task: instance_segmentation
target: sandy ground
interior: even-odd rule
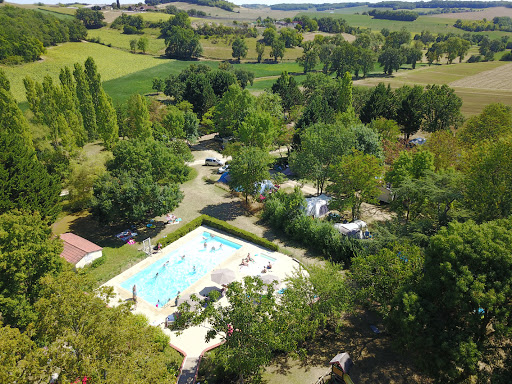
[[[303,33],[303,40],[306,41],[313,41],[316,35],[320,35],[328,37],[329,36],[334,36],[337,34],[322,32],[305,32],[307,33]],[[346,33],[341,33],[345,40],[351,43],[351,42],[355,41],[356,37],[356,36]]]
[[[431,15],[428,17],[443,18],[451,19],[474,20],[481,20],[485,18],[488,20],[491,20],[495,17],[503,16],[507,16],[512,17],[512,8],[500,7],[494,7],[490,8],[487,8],[473,12],[469,12],[451,13]]]

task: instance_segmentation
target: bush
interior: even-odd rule
[[[480,55],[472,55],[468,60],[467,62],[469,63],[473,63],[482,61],[482,56]]]
[[[240,238],[251,242],[273,251],[278,251],[279,247],[275,244],[267,240],[257,236],[251,233],[231,225],[224,221],[205,215],[201,215],[177,230],[171,233],[159,241],[164,247],[177,240],[202,225],[206,225],[216,229],[218,229]]]
[[[349,263],[352,258],[364,252],[359,241],[342,235],[328,222],[316,219],[306,216],[304,208],[305,206],[305,201],[300,190],[296,190],[294,193],[290,194],[279,192],[272,194],[266,201],[262,216],[262,219],[275,229],[284,231],[289,237],[307,247],[319,251],[328,259],[334,262],[341,263]]]
[[[512,52],[508,52],[506,53],[501,57],[500,61],[512,61]]]

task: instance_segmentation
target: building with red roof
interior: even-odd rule
[[[77,268],[81,268],[102,256],[102,247],[99,246],[81,237],[71,233],[65,233],[59,236],[62,239],[64,247],[63,251],[60,256],[62,257],[72,264]]]

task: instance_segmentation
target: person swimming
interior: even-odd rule
[[[196,272],[196,267],[194,264],[193,268],[193,272]]]
[[[184,260],[186,256],[187,255],[182,255],[181,258],[181,260]]]

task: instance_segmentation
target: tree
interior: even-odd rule
[[[403,86],[397,92],[401,100],[396,113],[396,120],[401,126],[401,130],[404,135],[405,140],[409,140],[409,137],[420,130],[423,120],[424,112],[423,87],[417,85],[413,87]]]
[[[0,132],[0,213],[4,213],[13,209],[21,209],[28,212],[39,212],[41,216],[53,222],[60,211],[59,196],[61,189],[60,181],[57,175],[49,175],[45,167],[36,157],[33,148],[27,146],[23,138],[16,134],[5,132]]]
[[[312,48],[306,50],[306,48],[305,47],[304,52],[304,53],[301,57],[297,58],[297,63],[304,69],[304,73],[306,74],[311,71],[315,68],[319,61],[318,53],[316,49]]]
[[[374,156],[365,154],[354,149],[354,154],[343,156],[340,160],[329,167],[329,177],[332,183],[327,186],[326,191],[332,194],[334,200],[329,204],[340,211],[344,211],[347,207],[351,208],[353,220],[360,218],[360,207],[363,202],[374,203],[381,192],[378,188],[380,184],[380,177],[382,174],[382,169],[379,159]]]
[[[478,115],[472,116],[460,130],[457,137],[463,144],[469,147],[482,144],[483,142],[488,140],[492,141],[507,136],[512,133],[512,113],[510,107],[500,103],[494,103],[485,106],[482,112]]]
[[[275,39],[272,44],[271,46],[270,57],[274,57],[274,60],[277,62],[280,57],[281,61],[284,56],[285,50],[285,45],[283,41],[279,39]]]
[[[2,69],[0,69],[0,88],[4,89],[6,91],[10,91],[10,82],[6,76],[5,71]]]
[[[241,58],[245,58],[247,56],[248,50],[247,44],[246,44],[244,39],[238,37],[233,41],[232,46],[232,57],[236,58],[239,63]]]
[[[384,248],[380,249],[378,253],[356,257],[352,259],[350,270],[350,277],[355,283],[357,287],[355,294],[360,301],[377,309],[384,316],[388,315],[396,295],[400,294],[403,288],[409,286],[416,284],[421,276],[424,260],[421,248],[417,246],[404,242],[395,242]]]
[[[226,383],[229,378],[241,383],[257,381],[261,376],[262,367],[269,364],[276,352],[300,352],[300,348],[305,340],[315,337],[319,328],[328,322],[338,328],[340,316],[352,307],[351,295],[339,266],[335,264],[328,263],[323,267],[308,267],[308,277],[302,271],[294,273],[289,279],[286,290],[277,297],[273,284],[264,285],[259,277],[246,277],[243,282],[230,283],[226,296],[229,306],[219,306],[210,300],[203,311],[197,300],[193,305],[183,304],[180,308],[181,315],[176,324],[177,329],[186,326],[203,324],[206,320],[209,326],[206,336],[207,341],[220,336],[223,342],[219,348],[220,364],[224,369],[227,377],[222,378]]]
[[[230,164],[230,173],[231,179],[230,184],[230,188],[234,190],[241,190],[247,204],[249,195],[256,196],[260,189],[259,183],[270,178],[269,167],[270,158],[267,152],[257,147],[243,147],[233,158]]]
[[[330,61],[329,72],[331,73],[336,72],[336,77],[342,77],[347,72],[353,72],[357,65],[358,53],[358,49],[351,44],[344,41],[341,45],[334,48],[330,57]]]
[[[144,36],[140,38],[139,39],[137,43],[137,48],[143,53],[145,53],[148,48],[149,44],[149,41],[146,36],[145,38]]]
[[[182,60],[188,60],[199,57],[202,53],[202,48],[200,44],[199,37],[193,29],[176,26],[172,26],[170,30],[165,35],[166,48],[165,53],[167,57]]]
[[[215,94],[219,99],[227,91],[230,85],[237,83],[237,78],[233,72],[217,69],[219,70],[214,70],[207,73],[207,78]]]
[[[392,184],[392,186],[398,188],[407,178],[418,179],[426,175],[428,171],[434,171],[434,155],[428,151],[420,151],[412,154],[406,151],[402,151],[399,157],[392,165],[391,169],[386,172],[385,179],[388,182]]]
[[[215,93],[209,80],[206,74],[192,74],[187,77],[183,94],[183,98],[192,104],[194,112],[199,116],[201,116],[210,108],[215,105],[216,99]]]
[[[424,271],[420,280],[402,291],[395,300],[390,317],[390,329],[396,332],[396,338],[405,349],[415,351],[421,358],[420,362],[438,381],[457,382],[475,379],[478,374],[489,377],[489,372],[501,365],[511,351],[506,346],[511,330],[510,319],[512,308],[509,298],[512,291],[512,221],[508,219],[477,225],[473,222],[451,223],[430,240],[430,245],[426,248]]]
[[[34,149],[29,126],[24,116],[12,94],[4,88],[0,88],[0,135],[9,135],[16,136],[22,139],[25,147],[27,148]]]
[[[317,193],[322,194],[325,183],[329,176],[329,169],[330,165],[336,163],[342,156],[347,155],[355,144],[354,132],[344,127],[330,124],[314,124],[304,129],[300,136],[300,150],[293,152],[290,156],[290,166],[301,178],[314,181],[317,188]]]
[[[475,219],[479,222],[489,220],[508,217],[512,212],[512,171],[510,165],[512,158],[512,136],[505,137],[494,141],[488,141],[480,143],[474,147],[471,151],[466,153],[463,159],[463,166],[464,172],[467,176],[464,191],[466,204],[472,211]]]
[[[84,26],[88,29],[95,29],[100,28],[106,25],[104,21],[104,16],[102,12],[88,8],[78,8],[76,11],[75,17],[79,20],[83,22]]]
[[[393,71],[398,71],[402,64],[406,62],[406,58],[402,50],[397,48],[385,48],[379,56],[378,61],[381,65],[383,67],[384,73],[388,75],[392,75]]]
[[[79,104],[79,108],[82,115],[84,126],[90,140],[97,138],[97,132],[96,113],[94,104],[86,74],[83,68],[79,63],[75,63],[73,73],[76,84],[76,91]]]
[[[301,104],[303,100],[303,96],[294,77],[289,75],[285,70],[272,86],[272,92],[277,94],[281,97],[283,108],[288,112],[293,106]]]
[[[77,96],[76,85],[70,68],[66,67],[61,70],[59,75],[62,91],[62,100],[61,100],[63,112],[75,139],[75,143],[78,147],[82,147],[87,141],[87,133],[84,124],[82,115],[80,111],[80,103]]]
[[[423,57],[423,53],[420,49],[416,48],[407,48],[405,51],[406,62],[407,64],[411,64],[413,70],[414,69],[415,69],[417,61],[421,61],[422,57]]]
[[[145,97],[139,94],[133,94],[128,101],[128,118],[126,124],[126,130],[125,134],[130,138],[147,139],[152,137],[152,130],[150,118]]]
[[[376,131],[383,140],[387,140],[392,142],[396,141],[397,138],[400,133],[400,129],[397,123],[393,120],[389,120],[381,117],[376,119],[372,120],[369,126],[375,131]]]
[[[100,89],[99,100],[98,113],[96,114],[98,130],[99,135],[103,141],[104,146],[108,149],[112,149],[113,147],[119,139],[119,129],[117,121],[117,115],[111,99],[102,88]]]
[[[41,280],[47,274],[55,275],[62,271],[64,264],[60,256],[62,245],[60,239],[53,237],[51,229],[48,224],[39,214],[26,211],[14,210],[0,215],[0,310],[4,321],[8,324],[24,328],[31,322],[35,321],[37,316],[33,305],[40,296]]]
[[[249,146],[258,147],[264,150],[269,150],[271,146],[276,140],[279,133],[278,128],[278,124],[275,117],[272,116],[269,112],[261,111],[254,111],[246,116],[239,129],[238,134],[238,138],[244,145]]]
[[[389,119],[394,119],[396,112],[394,102],[395,100],[393,92],[389,85],[387,88],[383,83],[379,83],[373,90],[370,96],[362,108],[360,114],[361,121],[366,124],[377,118],[382,117]]]
[[[372,71],[373,71],[375,62],[375,55],[373,51],[369,49],[360,49],[357,62],[357,76],[360,69],[363,73],[363,77],[367,77],[365,76]]]
[[[441,85],[433,85],[427,85],[423,98],[425,110],[424,120],[422,129],[428,132],[434,132],[440,130],[444,130],[453,127],[457,128],[461,124],[463,120],[460,110],[463,101],[455,94],[454,90],[445,84]]]
[[[259,43],[256,43],[256,47],[257,59],[258,63],[261,63],[262,58],[264,54],[265,49],[265,45],[261,43],[257,42]]]
[[[108,173],[98,179],[94,186],[94,194],[91,203],[93,215],[102,223],[129,223],[134,222],[139,223],[151,217],[162,215],[167,212],[174,210],[182,200],[183,196],[177,184],[163,185],[158,185],[152,177],[143,175],[133,176],[126,172],[121,172],[115,175]]]
[[[248,90],[242,89],[237,85],[231,85],[227,91],[215,107],[213,118],[216,128],[221,136],[227,136],[236,135],[240,127],[245,118],[254,108],[254,96],[252,96]]]
[[[434,163],[436,171],[449,168],[458,168],[461,159],[460,154],[460,144],[453,132],[447,130],[443,131],[438,131],[431,134],[429,139],[425,145],[425,148],[429,151],[434,154]]]
[[[269,27],[265,29],[262,35],[263,37],[263,41],[265,45],[270,46],[274,43],[274,41],[278,40],[278,35],[275,29],[276,28]]]
[[[39,316],[36,328],[38,340],[44,340],[47,372],[52,373],[59,369],[59,381],[67,383],[86,376],[91,382],[116,383],[125,381],[136,382],[156,382],[170,384],[176,382],[177,366],[168,358],[169,338],[158,327],[149,327],[146,317],[139,315],[133,315],[130,311],[131,303],[125,303],[111,307],[106,304],[115,297],[111,288],[93,289],[93,283],[84,275],[68,272],[56,277],[49,276],[43,279],[41,297],[36,306]],[[66,340],[67,349],[62,347],[62,340]]]
[[[189,150],[187,154],[179,154],[171,148],[168,147],[165,143],[150,139],[151,140],[139,140],[121,141],[113,150],[113,159],[107,162],[107,170],[111,173],[115,175],[126,172],[135,177],[146,177],[151,178],[156,184],[165,185],[171,183],[180,183],[185,181],[191,169],[184,164],[184,158],[188,160]]]
[[[130,50],[132,53],[136,53],[137,45],[137,39],[132,39],[132,41],[131,39],[129,43],[130,45]]]

